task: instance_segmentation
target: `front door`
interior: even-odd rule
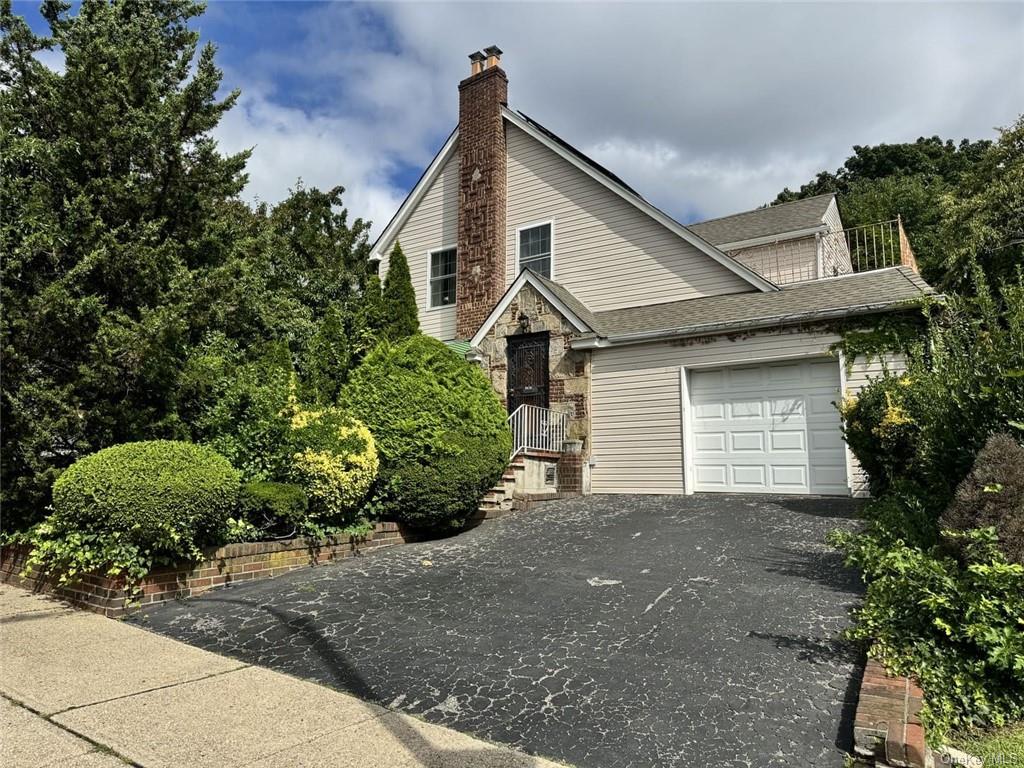
[[[509,414],[513,412],[521,405],[526,404],[548,408],[548,358],[549,332],[510,336],[506,338],[508,359],[507,368],[507,397]]]

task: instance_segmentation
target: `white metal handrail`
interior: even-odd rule
[[[560,452],[567,435],[568,414],[532,405],[522,404],[507,419],[513,438],[513,450],[510,456],[514,457],[523,451],[534,450],[552,452]]]

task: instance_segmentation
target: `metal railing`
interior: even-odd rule
[[[518,407],[507,419],[513,438],[513,448],[511,458],[524,451],[533,450],[552,452],[561,452],[563,443],[566,439],[568,418],[567,414],[536,406],[525,404]]]
[[[901,216],[896,219],[859,226],[820,235],[819,242],[820,276],[825,277],[856,272],[862,272],[902,265],[910,266],[916,270],[916,261],[902,225]]]
[[[763,244],[732,252],[733,257],[777,284],[786,284],[904,265],[917,270],[916,260],[903,227],[901,217],[896,219],[859,226],[799,239]]]

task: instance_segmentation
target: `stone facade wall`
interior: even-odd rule
[[[267,579],[298,569],[358,555],[372,549],[406,543],[411,538],[395,522],[376,523],[373,532],[366,537],[332,538],[316,541],[300,538],[264,542],[231,544],[204,551],[204,559],[196,563],[183,563],[154,569],[141,585],[142,593],[136,604],[141,605],[197,595],[215,587],[242,581]],[[28,547],[4,547],[0,552],[0,582],[53,594],[77,606],[115,618],[122,616],[131,606],[122,580],[95,574],[85,574],[75,585],[59,586],[53,580],[34,573],[21,576],[28,554]]]
[[[549,408],[569,415],[568,438],[583,440],[583,454],[589,454],[591,357],[589,351],[573,350],[568,345],[577,334],[569,322],[530,285],[526,284],[491,329],[479,346],[483,366],[502,402],[507,404],[507,352],[506,337],[524,333],[549,332]],[[529,317],[529,323],[524,332],[518,317],[522,311]]]
[[[507,102],[507,77],[501,68],[491,67],[460,82],[459,145],[460,154],[457,265],[456,333],[459,339],[471,339],[505,291],[505,243],[507,178],[506,135],[501,109]]]

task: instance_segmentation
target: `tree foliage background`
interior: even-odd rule
[[[325,191],[297,186],[283,203],[253,208],[240,200],[249,153],[222,154],[210,133],[239,97],[235,90],[220,98],[222,79],[211,43],[199,48],[199,34],[189,26],[204,8],[191,0],[85,0],[73,15],[67,2],[48,0],[41,5],[50,33],[41,37],[3,0],[0,4],[0,245],[2,252],[3,442],[1,460],[4,530],[21,528],[43,515],[53,481],[77,457],[128,440],[192,437],[201,404],[190,398],[203,388],[188,379],[191,359],[219,348],[230,365],[243,365],[282,345],[311,402],[332,402],[352,365],[370,349],[384,320],[379,282],[367,267],[369,222],[348,219],[340,187]],[[35,55],[58,47],[64,54],[63,72],[47,69]]]
[[[978,261],[992,282],[1011,278],[1024,259],[1024,122],[1020,116],[1012,126],[1000,130],[998,141],[964,139],[957,143],[934,136],[907,143],[853,147],[853,154],[835,172],[823,171],[796,191],[785,188],[772,203],[776,204],[830,192],[836,193],[845,227],[853,227],[891,219],[901,215],[924,278],[944,289],[972,291],[971,262]]]

